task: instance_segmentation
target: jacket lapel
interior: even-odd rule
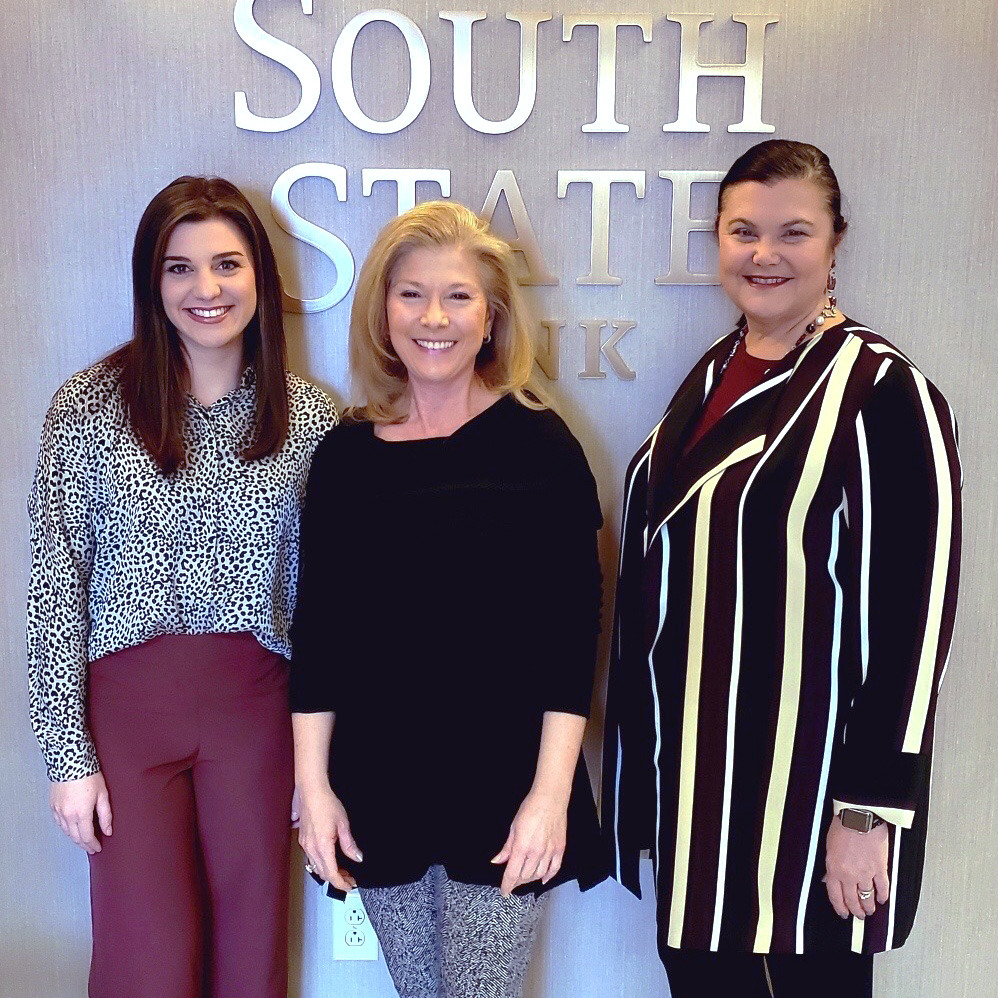
[[[763,383],[741,396],[684,457],[682,451],[701,414],[706,396],[717,381],[719,369],[730,352],[736,333],[724,338],[710,350],[682,385],[660,427],[652,450],[648,496],[648,522],[653,532],[705,483],[732,465],[763,452],[779,440],[788,424],[796,421],[815,392],[816,383],[825,378],[846,336],[841,324],[792,352],[772,366]]]
[[[832,328],[798,350],[792,351],[781,363],[790,371],[791,376],[776,394],[767,430],[766,448],[778,442],[789,428],[799,420],[812,402],[820,406],[824,386],[847,341],[854,337],[845,329],[852,323],[847,319],[842,323]]]
[[[701,412],[705,400],[716,382],[719,370],[732,348],[738,335],[736,331],[717,342],[693,368],[676,393],[662,421],[655,432],[651,450],[647,498],[649,523],[653,529],[660,524],[667,510],[674,501],[679,486],[676,475],[682,452]]]

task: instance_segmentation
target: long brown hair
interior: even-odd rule
[[[250,462],[278,451],[287,436],[289,417],[285,371],[287,366],[280,277],[267,233],[250,203],[234,185],[221,178],[181,176],[155,195],[143,213],[136,233],[132,258],[133,298],[133,338],[110,355],[108,362],[120,369],[121,389],[133,429],[165,475],[184,465],[183,429],[189,374],[183,346],[164,309],[161,293],[163,259],[172,231],[181,223],[222,217],[236,226],[251,247],[257,295],[257,312],[243,333],[244,361],[253,367],[256,380],[256,408],[254,424],[239,456]]]

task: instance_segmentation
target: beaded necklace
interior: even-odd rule
[[[805,326],[804,332],[798,337],[792,349],[797,349],[810,337],[819,332],[826,321],[835,315],[836,297],[829,295],[826,303],[822,308],[819,314]],[[748,329],[748,324],[746,320],[740,328],[738,336],[720,368],[717,376],[718,382],[746,336]]]

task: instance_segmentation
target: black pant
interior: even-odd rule
[[[659,951],[669,979],[672,998],[809,998],[873,998],[873,956],[857,954],[777,955],[683,951],[662,946]]]

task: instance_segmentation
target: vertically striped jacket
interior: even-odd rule
[[[743,395],[684,457],[680,455],[736,334],[719,340],[694,368],[628,468],[608,700],[603,785],[603,819],[617,879],[638,894],[638,852],[648,847],[654,862],[660,942],[671,947],[744,952],[881,951],[903,944],[911,928],[919,892],[926,830],[934,709],[952,635],[959,565],[961,476],[953,412],[941,394],[893,345],[849,318],[774,364],[762,384]],[[841,804],[869,808],[889,820],[891,900],[866,921],[835,917],[824,891],[824,838],[830,820]]]

